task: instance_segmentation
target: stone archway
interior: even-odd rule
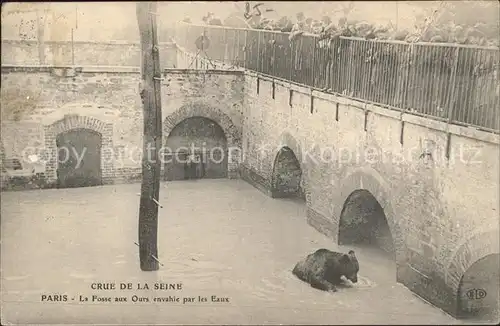
[[[271,192],[273,198],[299,198],[306,199],[301,185],[302,175],[302,170],[299,162],[293,150],[287,146],[283,146],[277,153],[274,161],[271,186],[272,187]]]
[[[102,135],[95,131],[89,129],[75,128],[58,134],[56,138],[56,143],[58,156],[57,165],[57,188],[68,188],[92,186],[102,185],[101,152]]]
[[[214,121],[210,119],[202,117],[191,117],[183,120],[174,127],[167,138],[164,148],[165,162],[164,180],[168,181],[188,179],[198,179],[205,178],[210,179],[223,178],[227,178],[228,174],[228,152],[227,139],[223,129]],[[191,151],[195,156],[195,163],[190,165],[186,164],[188,155]]]
[[[457,295],[458,307],[458,316],[462,318],[469,318],[493,322],[498,322],[499,315],[500,267],[500,254],[489,254],[473,263],[464,274],[460,282]]]
[[[362,245],[367,245],[371,247],[375,247],[391,255],[394,255],[394,246],[392,237],[383,208],[374,196],[367,189],[358,189],[350,194],[344,203],[339,222],[338,245],[349,245],[353,244]]]
[[[163,129],[163,135],[164,139],[163,144],[167,144],[168,138],[175,127],[188,118],[192,118],[196,117],[203,118],[210,120],[217,124],[223,130],[227,145],[227,178],[238,178],[238,168],[242,153],[241,148],[241,130],[236,127],[229,116],[219,109],[213,107],[202,103],[192,103],[183,106],[165,118]]]
[[[99,184],[104,184],[112,182],[114,172],[113,155],[113,125],[92,117],[73,114],[75,115],[67,115],[62,119],[55,122],[45,127],[45,145],[47,150],[44,159],[46,163],[46,178],[49,183],[54,183],[58,181],[59,155],[58,144],[64,136],[73,135],[67,138],[66,142],[71,142],[71,139],[78,139],[77,133],[82,133],[85,135],[91,135],[94,140],[82,147],[91,146],[87,150],[92,152],[92,159],[98,158],[100,162],[98,164],[100,168],[99,181],[92,182],[92,185]],[[85,160],[85,152],[77,152],[77,155],[83,158],[79,161]],[[96,138],[100,140],[100,144],[95,145]]]
[[[383,237],[379,237],[371,240],[377,242],[378,247],[382,246],[392,254],[395,260],[396,266],[396,277],[399,278],[398,270],[405,265],[406,247],[402,232],[396,222],[393,208],[390,202],[390,197],[389,186],[378,172],[371,168],[359,168],[350,172],[340,182],[341,186],[340,193],[336,196],[333,214],[334,218],[334,223],[332,232],[337,242],[339,241],[340,225],[345,226],[343,219],[349,214],[363,212],[366,216],[358,221],[369,227],[368,230],[372,227],[376,226],[383,231]],[[360,206],[353,210],[346,207],[354,204]],[[356,222],[352,221],[346,225],[356,226]],[[373,213],[378,214],[377,218],[373,219],[373,215],[368,213]],[[367,222],[367,218],[372,218],[372,221]],[[386,222],[387,229],[383,230]]]
[[[495,229],[491,231],[477,233],[460,246],[453,256],[450,264],[446,270],[446,282],[456,296],[455,313],[457,317],[489,320],[493,319],[498,321],[499,313],[499,307],[498,305],[500,285],[498,280],[500,279],[499,271],[500,267],[500,251],[499,230]]]
[[[274,159],[272,167],[271,180],[271,196],[274,198],[288,198],[292,197],[301,199],[310,202],[310,195],[307,188],[307,178],[302,159],[303,158],[300,145],[292,135],[288,131],[281,134],[279,143],[274,154]]]

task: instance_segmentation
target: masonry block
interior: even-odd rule
[[[36,100],[39,106],[35,108],[33,116],[29,117],[34,123],[45,127],[43,156],[46,160],[47,175],[50,181],[56,180],[57,158],[56,138],[60,133],[77,128],[86,128],[100,133],[102,138],[101,151],[101,166],[103,178],[123,178],[114,173],[121,166],[131,173],[130,179],[136,180],[136,174],[133,169],[140,168],[141,163],[143,130],[143,109],[138,92],[139,70],[128,67],[82,67],[70,82],[72,88],[78,90],[78,95],[60,91],[68,85],[67,79],[51,75],[51,70],[43,67],[25,67],[2,65],[2,82],[6,87],[44,89]],[[214,71],[204,73],[194,70],[185,70],[171,69],[165,72],[170,83],[162,85],[162,96],[163,138],[165,142],[171,130],[184,119],[201,116],[216,122],[224,130],[228,148],[241,153],[243,92],[244,73],[240,72]],[[239,153],[235,153],[229,160],[227,178],[238,178]],[[21,149],[28,145],[15,137],[5,137],[19,144],[8,148],[17,148],[17,152],[9,152],[5,155],[16,156],[21,155]],[[25,134],[33,134],[30,127],[26,127]],[[4,134],[8,128],[2,128]]]
[[[245,115],[243,133],[245,160],[240,167],[242,178],[276,198],[283,195],[278,188],[271,188],[270,179],[263,178],[276,168],[276,158],[280,147],[285,145],[291,148],[295,155],[305,157],[301,162],[301,171],[305,182],[303,186],[307,204],[307,220],[310,225],[337,242],[344,204],[355,190],[365,189],[374,197],[383,209],[395,248],[397,279],[422,297],[452,314],[456,313],[458,285],[462,276],[473,261],[492,253],[498,253],[498,214],[499,208],[498,191],[499,165],[498,161],[500,137],[477,133],[471,138],[468,130],[458,128],[448,136],[446,124],[408,115],[402,135],[401,116],[390,110],[334,95],[314,92],[314,112],[310,110],[311,94],[309,89],[247,73],[245,83]],[[448,159],[438,153],[450,144],[459,148],[482,148],[481,164],[473,165],[464,161]],[[420,157],[429,150],[428,144],[432,144],[434,159],[432,166]],[[489,227],[496,231],[486,235],[483,230]],[[478,233],[482,236],[469,240],[470,235]],[[270,96],[273,82],[275,97]],[[268,150],[262,150],[262,144],[268,144]],[[368,120],[365,131],[365,114]]]
[[[119,41],[100,42],[90,41],[44,41],[46,62],[43,63],[39,62],[38,45],[36,41],[28,40],[24,40],[2,39],[2,65],[10,64],[25,65],[38,65],[42,64],[55,65],[71,65],[74,57],[74,62],[80,66],[115,66],[118,64],[124,66],[140,66],[140,46],[139,42]],[[161,68],[171,68],[177,65],[177,52],[175,44],[163,42],[159,44],[160,50]],[[80,67],[76,67],[75,72],[78,75]],[[122,80],[118,76],[117,80]],[[72,75],[66,75],[68,78]]]

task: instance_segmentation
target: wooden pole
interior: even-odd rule
[[[157,6],[156,2],[137,2],[136,11],[140,34],[142,56],[141,71],[142,78],[140,90],[143,103],[144,133],[142,167],[142,179],[140,203],[138,232],[139,238],[140,266],[142,271],[153,271],[158,270],[159,266],[157,245],[159,188],[161,166],[158,154],[162,144],[161,96],[160,92],[161,82],[161,74],[159,62],[159,52],[156,25],[156,18]]]

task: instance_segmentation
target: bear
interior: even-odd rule
[[[357,274],[359,271],[359,263],[354,251],[350,250],[347,254],[331,251],[327,249],[319,249],[304,259],[298,262],[293,269],[292,273],[301,280],[309,284],[314,288],[325,291],[333,292],[337,292],[337,287],[341,282],[341,276],[344,276],[353,283],[357,283]]]

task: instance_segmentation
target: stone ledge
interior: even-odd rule
[[[500,144],[500,134],[490,131],[485,131],[478,127],[469,126],[469,127],[458,124],[449,124],[438,118],[424,117],[407,112],[402,112],[402,110],[397,108],[389,108],[382,105],[348,97],[340,94],[332,93],[328,93],[292,82],[281,79],[259,74],[251,71],[245,71],[245,76],[271,82],[283,86],[301,94],[311,96],[334,103],[338,103],[352,108],[358,110],[365,110],[372,113],[424,127],[431,129],[453,134],[495,144]]]
[[[307,223],[319,232],[328,237],[332,239],[337,243],[338,235],[334,234],[336,228],[334,226],[332,221],[320,213],[316,211],[311,207],[307,207]]]
[[[115,183],[115,179],[114,176],[112,177],[103,176],[102,179],[102,185],[113,185]]]
[[[98,72],[107,73],[121,73],[140,74],[140,67],[130,66],[82,66],[81,69],[82,69],[82,73],[100,73]]]
[[[96,40],[76,40],[72,43],[80,45],[80,44],[99,45],[125,45],[140,46],[140,42],[138,40],[137,42],[122,40],[94,41]],[[38,41],[34,40],[5,39],[2,39],[2,43],[21,44],[38,44]],[[66,44],[71,45],[72,41],[51,41],[49,40],[44,42],[47,45],[55,45]],[[161,46],[176,47],[175,42],[168,41],[170,42],[159,42],[158,44]]]
[[[247,182],[268,196],[273,198],[273,194],[271,188],[271,182],[262,176],[256,171],[250,168],[249,168],[242,164],[240,164],[239,170],[241,179]]]
[[[24,72],[51,73],[55,69],[70,69],[74,70],[78,73],[121,73],[140,74],[140,67],[126,66],[78,66],[64,65],[60,66],[44,65],[23,65],[1,64],[1,73],[20,72]]]
[[[243,76],[244,74],[244,70],[234,70],[212,69],[208,69],[204,70],[202,69],[191,69],[169,68],[165,68],[164,71],[164,75],[173,74],[179,74],[186,75],[184,74],[197,75],[204,75],[208,74],[217,75],[239,75]]]
[[[490,132],[484,131],[474,127],[466,127],[453,124],[449,124],[449,131],[450,133],[458,136],[465,137],[482,141],[487,142],[498,145],[500,144],[500,135]]]
[[[409,265],[398,267],[397,276],[398,282],[401,283],[416,295],[428,303],[438,308],[456,318],[459,318],[458,311],[457,293],[453,293],[452,289],[446,285],[444,279],[436,276],[437,275],[429,276],[425,275]]]
[[[115,184],[141,183],[142,179],[142,167],[120,167],[115,169],[114,177],[113,177]],[[161,180],[163,180],[163,178],[161,175]]]
[[[272,189],[274,190],[271,190],[271,197],[274,198],[289,198],[294,196],[296,194],[294,193],[287,192],[285,191],[281,191],[276,189]]]
[[[227,178],[230,179],[239,179],[241,178],[238,164],[233,164],[235,165],[228,164]]]

